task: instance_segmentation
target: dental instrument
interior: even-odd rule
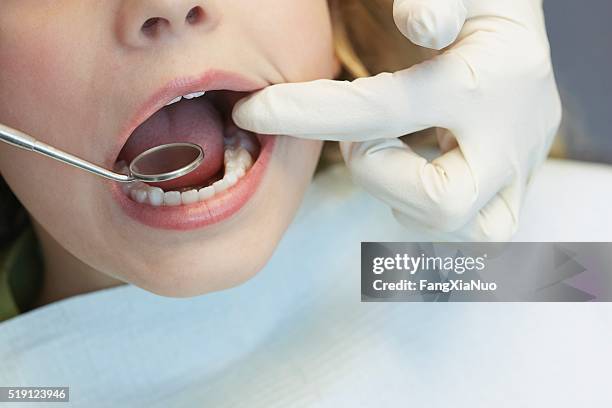
[[[129,174],[120,174],[109,170],[43,143],[22,132],[4,125],[0,123],[0,140],[18,148],[37,153],[107,179],[121,183],[131,183],[137,181],[148,183],[156,183],[178,179],[196,170],[203,163],[205,154],[200,146],[190,143],[172,143],[157,146],[147,150],[136,157],[129,165]]]

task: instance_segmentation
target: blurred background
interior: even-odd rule
[[[566,110],[562,131],[562,137],[565,143],[568,156],[573,159],[612,163],[612,25],[609,21],[612,17],[612,0],[590,0],[586,1],[568,0],[545,0],[544,3],[556,74]]]

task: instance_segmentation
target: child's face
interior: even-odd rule
[[[225,121],[238,94],[234,92],[210,92],[203,98],[181,102],[158,112],[171,99],[191,92],[217,89],[250,92],[273,83],[294,82],[333,77],[336,70],[327,0],[171,0],[3,0],[0,16],[0,122],[24,131],[45,142],[108,168],[157,143],[189,140],[201,143],[207,153],[207,163],[197,177],[180,188],[201,187],[222,177],[224,151],[231,128]],[[36,221],[66,250],[94,269],[161,294],[186,297],[235,285],[252,276],[265,264],[290,221],[311,178],[322,145],[287,137],[250,137],[243,139],[256,163],[249,168],[247,158],[235,165],[235,175],[240,175],[239,167],[247,165],[247,174],[232,187],[209,198],[210,190],[197,196],[198,203],[175,206],[159,206],[159,191],[124,192],[120,186],[43,157],[0,144],[0,172]],[[177,194],[162,196],[171,205]],[[179,190],[179,186],[165,186],[164,191]],[[180,199],[194,200],[194,194]]]

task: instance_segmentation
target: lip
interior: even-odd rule
[[[128,216],[137,221],[152,228],[179,231],[187,231],[211,226],[230,218],[244,207],[258,190],[264,178],[276,144],[276,137],[256,135],[261,145],[259,156],[251,169],[236,185],[207,201],[187,206],[167,207],[155,207],[137,203],[124,194],[119,183],[107,181],[114,199]],[[147,119],[173,99],[180,96],[199,91],[227,90],[242,92],[253,92],[267,86],[237,74],[225,71],[211,70],[198,77],[186,77],[173,80],[152,95],[137,112],[118,138],[109,166],[113,165],[123,146],[134,130]]]

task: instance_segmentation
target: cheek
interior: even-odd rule
[[[100,27],[105,24],[99,21],[97,25],[91,23],[93,13],[83,13],[70,2],[27,2],[24,6],[9,10],[11,18],[0,17],[0,122],[24,131],[45,142],[74,153],[82,153],[84,129],[96,129],[100,108],[93,85],[96,60],[106,56],[100,37],[100,30],[90,29],[86,27]]]
[[[339,64],[335,56],[334,45],[328,2],[324,0],[264,0],[258,2],[253,11],[258,17],[252,19],[251,33],[265,49],[265,54],[269,56],[276,69],[281,73],[284,81],[295,82],[334,77],[338,71]],[[266,30],[261,30],[262,25],[270,28]]]
[[[2,92],[2,98],[0,98],[0,121],[14,127],[39,136],[43,127],[38,128],[32,123],[47,122],[53,118],[43,120],[44,114],[36,106],[44,106],[50,102],[48,96],[55,87],[58,69],[54,65],[53,51],[43,41],[39,41],[37,36],[10,29],[0,38],[0,88]]]
[[[12,190],[29,213],[30,218],[39,224],[65,249],[77,259],[91,265],[101,266],[100,271],[105,272],[109,262],[91,263],[95,256],[104,256],[108,259],[112,256],[113,246],[109,246],[107,242],[101,241],[108,223],[99,216],[100,211],[92,201],[92,197],[99,197],[99,192],[93,191],[91,180],[87,175],[81,175],[78,170],[61,166],[50,159],[20,151],[8,152],[9,160],[5,160],[6,154],[0,154],[0,171]],[[115,239],[112,244],[119,246],[120,240]]]
[[[79,234],[81,230],[91,226],[91,217],[87,210],[91,205],[91,196],[95,193],[89,176],[73,168],[62,165],[50,159],[21,150],[0,146],[0,172],[20,201],[32,216],[50,231],[61,231],[73,229],[72,234]],[[75,219],[80,221],[74,224]]]
[[[47,102],[47,96],[63,76],[57,62],[62,59],[62,54],[57,52],[63,48],[57,44],[62,42],[59,37],[61,33],[45,24],[33,24],[32,18],[18,9],[10,11],[17,14],[11,19],[0,18],[0,23],[2,27],[0,34],[0,87],[3,96],[0,100],[0,112],[5,116],[12,112],[19,113],[30,107],[24,112],[31,112],[37,101]],[[6,121],[6,117],[0,117]]]

